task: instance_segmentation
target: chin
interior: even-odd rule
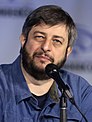
[[[34,63],[36,67],[41,68],[39,69],[44,69],[46,66],[47,65],[51,63],[51,62],[40,61],[39,63],[39,61],[35,61]]]

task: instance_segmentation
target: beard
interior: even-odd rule
[[[45,69],[46,68],[43,69],[37,66],[34,60],[34,58],[36,55],[40,55],[44,54],[44,53],[40,51],[41,52],[38,52],[34,53],[32,57],[31,57],[26,49],[25,45],[22,49],[21,47],[21,52],[22,64],[26,72],[37,80],[47,80],[51,78],[46,74]],[[57,64],[58,68],[61,68],[64,64],[66,61],[67,50],[66,49],[65,55],[62,61]],[[54,63],[54,58],[53,58],[49,56],[51,62],[52,63]],[[48,56],[47,54],[44,55]]]

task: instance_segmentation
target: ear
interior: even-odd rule
[[[72,47],[70,45],[67,49],[67,59],[68,57],[71,53],[72,51]]]
[[[22,34],[21,34],[19,39],[20,39],[21,46],[23,47],[24,44],[26,40],[25,36]]]

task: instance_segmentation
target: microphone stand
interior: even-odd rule
[[[62,91],[62,96],[60,98],[60,122],[67,122],[67,101],[63,88]]]
[[[85,122],[88,122],[87,118],[85,116],[80,110],[75,101],[74,98],[71,93],[68,85],[64,83],[62,79],[59,74],[60,71],[59,70],[57,66],[53,64],[48,64],[46,67],[45,72],[46,70],[47,75],[51,78],[52,78],[57,82],[59,90],[61,91],[62,95],[60,99],[60,122],[67,122],[67,114],[66,110],[67,104],[66,98],[75,106],[82,116],[84,118]]]

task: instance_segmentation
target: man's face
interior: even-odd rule
[[[71,47],[68,47],[68,32],[65,25],[60,24],[60,25],[51,26],[51,27],[45,24],[41,24],[37,26],[34,26],[29,33],[28,36],[26,44],[25,43],[25,39],[24,35],[20,35],[22,36],[20,38],[23,50],[22,53],[22,62],[25,69],[28,73],[38,80],[43,80],[48,79],[48,77],[45,73],[45,68],[47,64],[52,63],[53,63],[59,66],[60,68],[65,63],[66,59],[70,53],[71,51]],[[25,44],[25,46],[23,45]]]

